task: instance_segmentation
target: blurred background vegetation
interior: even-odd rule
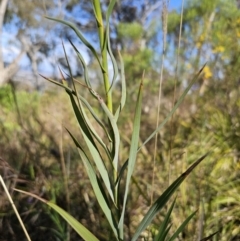
[[[240,104],[240,2],[235,0],[189,0],[184,3],[182,34],[180,49],[178,47],[181,14],[180,9],[169,9],[167,25],[162,24],[165,0],[136,1],[118,1],[111,20],[111,41],[115,55],[120,48],[124,60],[128,97],[126,107],[118,123],[121,130],[122,139],[121,160],[126,159],[132,131],[132,122],[138,86],[144,69],[145,80],[141,134],[142,142],[152,133],[156,125],[163,32],[167,29],[167,33],[160,115],[160,121],[164,118],[195,73],[207,62],[202,76],[194,86],[172,119],[160,133],[159,138],[155,171],[154,193],[158,195],[197,158],[211,150],[211,154],[180,188],[172,222],[174,228],[197,208],[198,214],[178,240],[198,240],[214,232],[219,231],[213,240],[234,241],[240,240],[240,114],[239,110]],[[0,57],[0,170],[28,230],[32,240],[81,240],[77,236],[56,213],[35,200],[12,191],[13,186],[29,191],[54,202],[69,212],[86,226],[101,240],[108,240],[108,226],[95,200],[89,183],[74,145],[66,132],[65,127],[76,133],[78,128],[68,99],[63,91],[47,83],[38,74],[58,79],[60,74],[56,71],[58,64],[63,70],[66,63],[58,53],[62,41],[67,44],[68,39],[75,40],[72,32],[65,28],[43,18],[43,14],[74,21],[96,47],[96,26],[93,16],[91,1],[66,0],[62,1],[29,1],[1,0],[0,35],[2,42]],[[153,169],[154,140],[139,153],[128,204],[127,219],[128,238],[132,235],[135,227],[150,205]],[[24,240],[24,235],[1,187],[0,212],[0,240]],[[82,49],[85,53],[91,73],[91,78],[99,93],[103,93],[99,70],[87,51]],[[81,81],[83,71],[80,65],[75,62],[76,57],[69,52],[69,59],[74,65],[74,76]],[[114,86],[113,101],[119,100],[121,87],[117,82]],[[101,2],[103,9],[110,2],[106,0]],[[49,60],[49,68],[42,64]],[[152,226],[149,232],[154,232],[156,227]],[[156,219],[162,220],[161,213]]]

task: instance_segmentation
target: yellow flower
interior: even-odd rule
[[[225,49],[224,47],[220,45],[220,46],[215,47],[212,52],[215,53],[222,53],[226,50]]]
[[[212,73],[209,67],[210,66],[206,66],[203,70],[204,79],[210,79],[208,78],[212,77]]]

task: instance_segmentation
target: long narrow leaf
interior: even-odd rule
[[[116,113],[115,114],[115,119],[118,120],[119,115],[121,111],[124,107],[126,100],[126,83],[125,79],[124,64],[122,57],[119,51],[120,68],[121,72],[120,79],[121,77],[121,87],[122,89],[121,94],[121,98],[119,106],[117,109]]]
[[[103,72],[104,71],[105,73],[106,69],[105,71],[104,69],[99,58],[97,53],[92,45],[87,41],[83,35],[73,23],[63,20],[59,19],[46,16],[46,18],[63,24],[66,25],[72,29],[77,35],[84,45],[88,47],[96,58]]]
[[[179,177],[167,188],[164,192],[155,202],[151,207],[139,225],[132,239],[132,241],[136,241],[143,230],[145,230],[147,227],[152,221],[156,215],[164,206],[176,190],[185,179],[192,171],[208,154],[206,154],[200,158],[194,163]]]
[[[52,208],[67,221],[70,226],[85,240],[88,241],[99,241],[93,234],[78,221],[72,216],[61,208],[55,204],[44,199],[38,196],[28,192],[17,189],[13,189],[19,192],[33,197],[41,201],[46,204],[50,207]]]
[[[67,86],[61,83],[50,78],[44,76],[40,74],[39,74],[41,77],[56,85],[61,87],[67,91],[72,92],[73,92],[73,90]]]
[[[83,135],[85,141],[89,149],[94,161],[103,180],[105,184],[109,194],[113,201],[114,202],[113,192],[112,191],[112,187],[108,174],[107,170],[100,155],[99,151],[95,143],[91,134],[92,131],[96,136],[96,134],[97,133],[93,132],[93,128],[90,128],[90,123],[85,113],[81,103],[77,97],[78,103],[78,107],[74,99],[73,92],[66,89],[66,91],[69,95],[75,115],[77,119],[80,126],[80,129]],[[73,80],[72,74],[71,75],[71,70],[69,64],[66,54],[64,46],[63,45],[65,55],[68,65],[72,80]],[[76,88],[74,81],[73,81],[73,85],[74,87],[75,93],[77,93]]]
[[[65,58],[67,62],[68,69],[70,74],[70,77],[72,81],[72,83],[75,93],[77,93],[76,86],[74,82],[72,72],[68,59],[65,47],[62,41],[63,51],[64,49]],[[77,99],[78,105],[79,107],[80,112],[81,110],[81,104],[78,98]]]
[[[106,15],[106,22],[109,23],[109,19],[112,13],[114,5],[116,4],[116,0],[111,0],[108,7]]]
[[[117,225],[114,219],[114,217],[111,211],[111,210],[107,204],[102,193],[102,189],[100,189],[98,185],[98,181],[95,173],[93,168],[90,163],[87,159],[84,153],[81,149],[79,149],[79,153],[83,161],[85,166],[88,173],[89,178],[91,182],[94,192],[99,204],[103,211],[118,241],[118,236]]]
[[[162,122],[148,138],[147,138],[139,149],[139,150],[144,146],[158,133],[171,117],[177,109],[184,99],[188,92],[196,81],[200,75],[204,68],[206,64],[199,70],[199,71],[191,81],[190,83],[181,96],[178,101],[170,112],[167,116]]]
[[[76,53],[80,62],[81,62],[84,72],[84,79],[86,84],[89,88],[93,88],[91,86],[91,84],[89,80],[89,75],[87,65],[82,55],[78,50],[74,44],[73,44],[71,40],[69,40],[69,41]]]
[[[113,147],[114,150],[113,165],[116,172],[118,168],[118,158],[119,152],[120,140],[120,136],[116,121],[116,120],[111,112],[110,112],[108,108],[101,97],[99,95],[95,94],[98,99],[102,109],[108,118],[109,120],[110,126],[114,136]]]
[[[118,68],[115,57],[114,56],[112,52],[110,37],[109,28],[109,19],[112,12],[114,6],[116,2],[116,0],[112,0],[109,5],[106,16],[106,29],[104,39],[104,45],[107,45],[106,48],[110,57],[111,61],[112,61],[113,69],[113,77],[111,83],[110,89],[107,91],[111,91],[111,89],[115,82],[117,78],[118,74]]]
[[[74,97],[71,92],[68,92],[67,90],[68,95],[69,95],[72,106],[76,117],[82,132],[83,132],[92,144],[93,145],[94,145],[97,150],[97,147],[92,136],[88,126],[86,123],[84,118],[81,112],[80,111],[80,110],[75,101]]]
[[[202,239],[201,240],[201,241],[205,241],[209,240],[219,232],[219,231],[216,232],[210,235],[209,236]]]
[[[111,187],[112,189],[112,186],[105,166],[99,154],[98,148],[97,147],[91,134],[90,128],[86,122],[86,118],[84,118],[83,114],[79,109],[76,103],[73,95],[77,96],[75,95],[77,94],[68,87],[58,82],[43,76],[42,77],[55,84],[56,84],[65,89],[69,96],[71,101],[74,112],[80,126],[81,132],[84,133],[84,138],[88,146],[88,148],[92,150],[92,152],[93,158],[99,170],[101,176],[105,184],[110,196],[114,202],[114,200],[113,193]],[[119,132],[118,134],[118,144],[120,141]],[[115,123],[115,125],[115,131],[117,128]],[[112,120],[113,123],[116,120]],[[80,106],[81,108],[81,103]]]
[[[79,96],[79,97],[84,104],[87,108],[93,117],[96,121],[102,128],[108,138],[108,139],[111,143],[112,141],[107,130],[105,126],[97,115],[94,111],[91,106],[87,101],[86,99],[81,96]],[[102,140],[98,135],[92,126],[91,125],[90,130],[98,141],[104,148],[106,152],[107,152],[105,143]],[[87,116],[84,117],[87,118]],[[89,121],[88,123],[90,123]]]
[[[86,120],[82,114],[79,110],[73,96],[69,93],[70,99],[76,116],[79,124],[81,128],[81,131],[83,135],[85,141],[89,149],[94,161],[103,180],[105,184],[110,196],[114,203],[114,198],[113,194],[112,187],[107,170],[100,155],[97,147],[88,128],[88,125],[85,124]]]
[[[107,50],[111,60],[113,68],[113,77],[111,83],[111,85],[108,91],[111,91],[113,86],[116,81],[118,74],[118,68],[116,60],[112,52],[111,47],[110,38],[110,34],[108,33],[109,31],[109,27],[106,33],[107,35]]]
[[[171,214],[176,201],[176,197],[169,209],[159,229],[158,234],[154,239],[154,241],[164,241],[166,236],[166,231],[170,221],[170,216]]]
[[[83,162],[93,189],[98,202],[104,213],[116,237],[118,240],[118,233],[116,227],[117,226],[116,221],[115,221],[110,208],[105,199],[105,195],[101,192],[103,192],[102,188],[99,187],[99,182],[96,174],[94,170],[85,153],[77,141],[72,134],[68,131],[73,140],[77,147],[80,155]]]
[[[172,241],[176,239],[181,232],[182,232],[185,227],[193,217],[196,213],[198,211],[193,212],[188,218],[187,216],[187,218],[180,226],[168,241]]]
[[[109,140],[110,141],[111,141],[110,137],[104,125],[101,121],[96,115],[91,107],[88,103],[83,97],[79,96],[78,97],[75,91],[65,85],[61,84],[61,83],[46,77],[40,74],[40,76],[49,81],[65,89],[71,100],[74,111],[76,116],[79,121],[79,124],[82,124],[81,127],[87,135],[88,137],[92,142],[93,143],[94,142],[91,136],[91,131],[92,133],[98,141],[103,147],[108,155],[109,154],[107,149],[106,146],[101,139],[94,130],[93,126],[92,128],[88,127],[86,121],[85,121],[87,117],[85,114],[83,118],[81,113],[78,114],[79,111],[77,106],[75,103],[73,95],[80,98],[81,100],[86,106],[94,118],[98,123],[104,130]],[[88,124],[90,123],[89,121]]]
[[[182,102],[184,98],[201,73],[205,66],[206,65],[204,65],[195,77],[196,78],[193,78],[189,85],[185,90],[181,96],[176,104],[171,111],[163,121],[158,127],[145,141],[138,149],[138,151],[151,140],[154,136],[167,122],[174,113],[179,106]],[[115,185],[119,185],[119,181],[120,181],[124,171],[128,165],[129,159],[127,159],[121,169],[116,183],[115,184]]]
[[[130,182],[133,172],[137,156],[137,152],[139,139],[140,129],[141,113],[142,99],[143,85],[143,81],[142,79],[139,89],[135,114],[134,120],[132,137],[131,142],[129,157],[128,168],[126,184],[125,189],[123,205],[122,211],[119,223],[120,235],[121,238],[123,238],[124,215],[125,215],[126,204],[129,190]]]
[[[67,88],[66,89],[66,90],[68,94],[72,94],[74,95],[82,101],[90,112],[99,125],[101,126],[105,133],[108,138],[108,139],[111,143],[112,141],[108,132],[105,126],[100,119],[96,114],[89,103],[88,104],[87,100],[80,95],[76,95],[76,91],[71,91],[71,89]],[[88,120],[89,125],[89,129],[90,131],[94,136],[100,144],[101,145],[102,145],[108,155],[108,150],[106,150],[106,146],[101,139],[95,130],[91,125],[89,121]],[[78,83],[82,85],[79,81],[72,77],[73,81]],[[88,88],[91,89],[91,86],[89,81],[86,82],[89,83]],[[84,117],[85,119],[89,119],[88,118],[85,114]],[[83,108],[81,108],[81,109],[84,115],[84,113]],[[88,91],[92,94],[94,92],[92,91]],[[84,73],[87,72],[87,69],[84,72]],[[86,66],[84,68],[88,68]],[[85,79],[87,78],[86,76]],[[71,77],[70,75],[69,77]]]
[[[169,226],[164,229],[166,230],[163,230],[162,234],[159,240],[158,238],[157,241],[165,241],[166,238],[172,226],[172,225]]]

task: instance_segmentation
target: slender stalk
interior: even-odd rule
[[[18,212],[14,203],[9,193],[7,188],[1,175],[0,176],[0,181],[8,198],[18,219],[23,230],[28,241],[32,241],[31,240],[30,236],[29,236],[27,231]]]
[[[94,10],[97,23],[98,31],[100,42],[101,53],[102,59],[102,63],[103,69],[102,73],[103,75],[104,85],[106,97],[106,101],[108,108],[111,112],[113,111],[112,106],[112,95],[110,89],[110,85],[108,71],[107,51],[107,46],[105,43],[106,40],[104,35],[105,31],[104,28],[102,15],[100,3],[100,0],[92,0],[93,2]]]
[[[178,81],[178,73],[179,59],[181,43],[182,33],[182,24],[183,20],[184,4],[184,0],[182,0],[181,10],[181,14],[179,30],[178,44],[177,53],[176,62],[175,73],[174,88],[174,92],[173,97],[172,106],[174,106],[176,98],[176,85]],[[171,167],[172,151],[172,146],[174,141],[173,130],[173,125],[174,113],[171,118],[170,125],[170,140],[169,157],[169,171],[168,182],[168,186],[170,183],[170,171]]]
[[[165,0],[163,0],[162,19],[163,36],[162,37],[163,45],[163,49],[161,61],[161,66],[159,82],[158,102],[157,114],[156,127],[156,129],[159,125],[159,119],[161,107],[162,86],[163,78],[163,74],[165,57],[166,47],[167,27],[168,7],[168,5],[169,1]],[[153,202],[154,192],[155,172],[156,160],[157,153],[158,137],[158,133],[156,133],[154,142],[154,146],[153,165],[152,183],[151,200],[151,206]]]
[[[70,213],[70,197],[68,185],[68,178],[69,174],[67,170],[64,158],[63,147],[63,129],[62,131],[63,123],[61,126],[61,136],[59,146],[60,155],[60,159],[62,171],[63,179],[64,183],[64,187],[66,195],[67,212]],[[67,226],[67,232],[66,237],[67,235],[66,241],[70,241],[70,233],[71,229],[69,223]]]

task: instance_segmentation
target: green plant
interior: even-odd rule
[[[70,42],[76,53],[84,69],[85,84],[80,83],[73,78],[67,55],[63,46],[70,76],[73,84],[73,90],[65,85],[65,77],[61,71],[63,84],[49,78],[45,78],[51,82],[63,88],[69,96],[85,145],[78,141],[74,134],[67,130],[78,150],[82,161],[84,165],[93,189],[97,200],[111,228],[112,234],[109,232],[109,239],[113,240],[112,235],[118,240],[124,240],[124,222],[130,185],[138,153],[159,131],[168,121],[182,102],[184,98],[202,71],[204,67],[197,73],[179,99],[173,108],[164,120],[139,148],[140,123],[141,119],[142,99],[144,80],[143,76],[138,90],[131,142],[129,149],[129,155],[127,160],[119,160],[120,142],[121,144],[120,131],[117,124],[120,114],[124,107],[126,99],[126,86],[124,72],[124,64],[119,52],[120,72],[119,74],[117,62],[111,51],[109,32],[109,22],[112,11],[116,1],[112,0],[109,5],[106,14],[105,25],[104,27],[100,4],[100,0],[93,0],[93,8],[98,28],[101,54],[99,58],[97,51],[93,47],[84,37],[80,31],[72,23],[53,18],[47,18],[64,24],[73,29],[73,30],[79,38],[91,51],[93,55],[97,60],[103,76],[105,93],[104,99],[93,89],[89,80],[87,66],[81,54],[70,40]],[[131,240],[133,241],[138,240],[142,232],[148,228],[159,211],[166,207],[167,203],[180,185],[192,171],[207,155],[203,155],[169,186],[153,203],[138,226]],[[153,235],[153,241],[175,240],[196,212],[192,212],[173,234],[169,233],[171,227],[170,218],[175,202],[174,200],[173,203],[168,211],[165,215],[164,220]],[[79,222],[68,213],[58,206],[53,202],[49,202],[33,194],[16,189],[14,189],[20,192],[28,194],[40,200],[58,212],[84,240],[98,240],[98,238]],[[107,54],[109,55],[114,69],[113,83],[120,77],[122,88],[121,98],[117,108],[114,112],[112,102],[112,86],[108,74],[108,67]],[[106,124],[100,119],[87,100],[82,96],[77,88],[76,84],[80,84],[81,88],[87,89],[100,107],[107,121]],[[105,132],[105,137],[101,138],[92,124],[92,120]],[[92,119],[88,118],[90,113]],[[121,191],[123,186],[123,197]]]

